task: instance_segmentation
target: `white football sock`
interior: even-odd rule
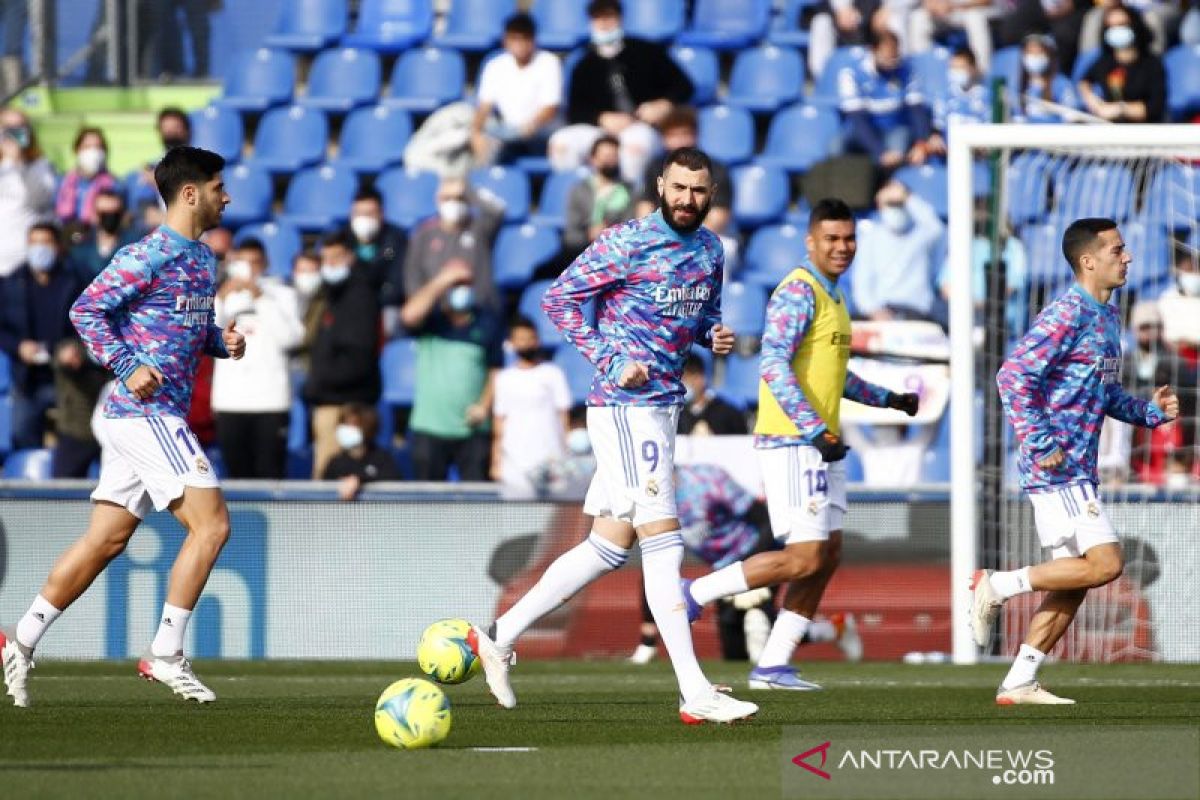
[[[837,640],[837,632],[836,628],[832,622],[828,620],[817,620],[810,623],[806,630],[807,641],[814,643],[831,642]]]
[[[1035,680],[1039,669],[1045,658],[1046,654],[1027,644],[1022,644],[1016,657],[1007,675],[1001,685],[1002,689],[1008,690]]]
[[[1032,591],[1029,575],[1031,567],[1027,566],[1017,570],[992,572],[990,579],[993,589],[1005,600],[1018,595],[1028,593]]]
[[[510,647],[522,633],[539,619],[568,600],[584,587],[599,577],[622,566],[627,560],[629,551],[592,532],[586,540],[557,558],[546,570],[537,583],[511,608],[495,621],[495,643],[502,648]]]
[[[188,623],[192,614],[192,610],[180,608],[165,602],[160,623],[155,637],[151,645],[151,654],[156,657],[172,657],[183,650],[183,643]]]
[[[789,663],[797,645],[803,637],[811,621],[806,617],[782,608],[777,616],[769,638],[758,661],[757,667],[775,667],[784,666]]]
[[[640,543],[647,601],[673,666],[684,702],[689,702],[703,693],[711,691],[711,684],[704,675],[695,656],[690,626],[682,592],[680,569],[683,557],[683,540],[678,531],[646,537]]]
[[[17,624],[15,635],[18,644],[32,651],[36,646],[51,624],[61,615],[62,611],[51,604],[40,594],[37,595],[30,608]]]
[[[691,585],[691,593],[694,600],[702,605],[749,590],[741,560],[723,568],[695,580]]]

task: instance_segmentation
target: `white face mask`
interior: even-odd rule
[[[350,450],[362,445],[364,441],[363,432],[359,427],[347,424],[339,424],[335,431],[335,437],[340,447],[345,450]]]
[[[1136,373],[1139,380],[1148,382],[1153,379],[1156,367],[1156,358],[1150,356],[1139,360],[1136,366]]]
[[[1171,472],[1166,477],[1166,486],[1170,489],[1178,490],[1179,489],[1186,489],[1190,484],[1190,479],[1188,474],[1184,472]]]
[[[464,200],[446,200],[438,203],[437,209],[440,219],[447,224],[458,224],[465,220],[469,212],[469,206]]]
[[[347,280],[350,274],[350,265],[342,264],[340,265],[322,265],[320,274],[324,282],[334,285],[340,284]]]
[[[900,206],[892,205],[885,205],[880,211],[880,218],[883,225],[894,233],[902,233],[907,230],[910,224],[910,216],[906,209]]]
[[[38,272],[48,272],[53,266],[56,259],[56,252],[55,248],[49,245],[41,244],[32,244],[27,247],[27,261],[31,269]]]
[[[1049,65],[1049,57],[1041,53],[1030,53],[1022,56],[1022,64],[1027,73],[1034,75],[1042,75],[1047,69]]]
[[[611,58],[617,55],[622,49],[624,33],[622,28],[618,27],[608,30],[598,30],[594,28],[591,31],[591,40],[600,56],[606,58]]]
[[[350,227],[356,238],[362,242],[367,242],[372,241],[379,232],[381,225],[380,220],[373,216],[361,215],[351,217],[350,222]]]
[[[315,294],[322,284],[322,275],[318,272],[303,272],[293,274],[293,284],[298,293],[307,297]]]
[[[1127,48],[1133,45],[1135,40],[1135,33],[1131,27],[1124,25],[1120,25],[1109,28],[1105,31],[1104,38],[1105,42],[1113,49],[1120,49]]]
[[[967,89],[970,85],[972,81],[972,75],[968,70],[960,69],[950,69],[947,73],[947,79],[950,86],[961,91]]]
[[[468,285],[460,285],[453,288],[449,293],[447,297],[447,301],[450,308],[454,311],[461,312],[469,310],[474,306],[474,290],[472,286]]]
[[[1179,287],[1184,294],[1190,296],[1200,296],[1200,273],[1194,272],[1179,272],[1178,277]]]
[[[248,281],[252,280],[254,276],[252,267],[249,262],[241,260],[229,262],[226,268],[227,274],[229,278],[235,280]]]
[[[588,455],[591,451],[590,438],[586,429],[582,428],[576,428],[569,431],[567,435],[566,441],[568,449],[572,454],[579,456]]]
[[[85,147],[78,151],[77,156],[77,165],[80,171],[87,176],[91,176],[100,172],[106,161],[106,153],[104,149],[97,147]]]

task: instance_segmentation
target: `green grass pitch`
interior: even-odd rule
[[[1132,725],[1193,723],[1200,715],[1200,676],[1193,665],[1048,666],[1043,677],[1052,690],[1078,699],[1076,707],[996,708],[990,699],[1005,668],[828,663],[809,666],[804,675],[825,685],[824,693],[747,692],[743,664],[707,663],[709,678],[729,683],[762,706],[756,721],[733,726],[684,727],[675,714],[675,683],[664,662],[641,668],[615,663],[521,663],[513,673],[520,706],[507,713],[493,704],[481,678],[447,688],[454,706],[453,731],[437,749],[407,752],[390,749],[377,740],[372,721],[373,701],[390,681],[419,673],[412,663],[200,662],[196,670],[219,695],[217,704],[201,707],[176,700],[165,688],[136,679],[133,663],[46,662],[32,674],[33,709],[0,706],[0,786],[5,797],[305,798],[309,797],[500,798],[767,798],[780,796],[782,725],[806,723],[965,723],[981,726],[1019,721],[1033,725],[1087,725],[1094,721]],[[473,748],[537,748],[523,752],[485,752]]]

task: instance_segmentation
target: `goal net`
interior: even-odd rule
[[[980,652],[971,641],[965,614],[970,573],[977,567],[1011,569],[1044,560],[1029,502],[1019,490],[1016,443],[1000,404],[994,377],[1006,355],[1042,308],[1074,281],[1059,244],[1068,223],[1082,217],[1113,217],[1133,258],[1126,287],[1113,296],[1124,321],[1122,383],[1129,392],[1148,399],[1155,386],[1170,382],[1182,399],[1179,422],[1150,432],[1108,419],[1103,430],[1100,459],[1103,502],[1125,546],[1126,570],[1118,580],[1090,593],[1054,657],[1091,662],[1138,660],[1200,661],[1200,601],[1193,589],[1200,558],[1200,468],[1196,457],[1197,401],[1196,357],[1200,336],[1200,296],[1181,274],[1196,271],[1200,231],[1200,148],[1191,125],[965,125],[953,129],[949,166],[952,384],[952,578],[954,590],[953,655],[958,664],[1016,653],[1041,594],[1023,595],[1007,605],[991,644]]]

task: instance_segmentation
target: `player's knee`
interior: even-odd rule
[[[220,551],[229,539],[231,530],[229,520],[224,516],[196,525],[191,532],[200,541],[216,551]]]

